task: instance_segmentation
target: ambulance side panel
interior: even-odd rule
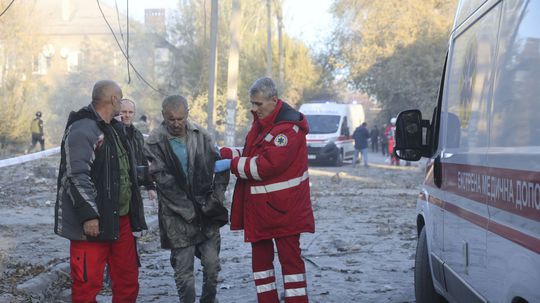
[[[487,263],[490,270],[487,284],[492,285],[486,297],[491,302],[510,302],[515,296],[531,302],[540,302],[540,21],[540,1],[504,1],[503,5],[497,61],[497,70],[495,75],[493,101],[491,110],[490,141],[487,158],[490,167],[487,173],[490,183],[488,194],[488,202],[490,217],[487,242]]]
[[[439,150],[428,165],[425,184],[417,205],[420,221],[425,221],[434,284],[435,288],[451,302],[529,302],[540,302],[540,26],[540,1],[461,1],[456,18],[456,26],[450,40],[443,90]],[[442,182],[440,188],[433,183],[434,158],[440,159]]]

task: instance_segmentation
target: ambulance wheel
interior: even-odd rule
[[[418,240],[416,252],[414,277],[416,302],[419,303],[441,303],[446,301],[435,291],[430,268],[425,227],[422,229]]]
[[[338,150],[338,153],[335,158],[334,162],[334,166],[339,167],[341,167],[343,164],[343,152],[342,150]]]

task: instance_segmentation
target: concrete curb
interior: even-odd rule
[[[62,262],[51,267],[46,271],[32,278],[17,286],[16,290],[20,292],[35,298],[39,298],[41,302],[44,299],[47,292],[51,286],[53,282],[59,279],[60,275],[64,274],[69,276],[70,268],[69,262]]]

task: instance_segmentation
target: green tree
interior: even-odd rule
[[[38,67],[38,63],[47,64],[47,59],[43,55],[42,50],[43,42],[41,38],[36,38],[37,20],[30,17],[31,11],[31,5],[23,2],[12,6],[0,19],[0,76],[0,122],[0,145],[2,149],[9,144],[28,142],[30,134],[30,122],[34,117],[34,113],[38,110],[43,110],[44,104],[42,96],[46,89],[34,72]],[[0,1],[0,7],[6,7],[9,1]]]
[[[202,102],[206,102],[208,49],[210,14],[208,1],[198,0],[190,0],[179,3],[180,15],[175,26],[172,30],[172,42],[177,48],[175,55],[175,65],[173,77],[177,82],[178,90],[194,102],[190,115],[197,121],[205,121],[196,115],[203,115],[203,109],[194,109],[201,106]],[[236,120],[238,137],[243,138],[242,134],[249,128],[248,122],[251,118],[248,90],[253,81],[266,74],[266,3],[256,0],[242,1],[241,10],[242,17],[240,36],[241,43],[239,69],[238,98]],[[284,54],[284,73],[285,83],[279,96],[295,105],[300,104],[304,99],[304,93],[314,91],[318,84],[322,71],[317,65],[309,49],[301,42],[283,34]],[[226,97],[228,52],[230,44],[230,31],[231,1],[219,1],[218,60],[218,94],[216,102],[217,119],[216,128],[221,134],[224,128],[226,113]],[[274,39],[272,43],[273,58],[280,58],[277,35],[273,35]],[[279,75],[279,60],[273,60],[273,77],[278,83]],[[206,122],[201,124],[206,127]],[[277,30],[276,26],[272,27]]]
[[[337,47],[329,52],[329,57],[336,59],[330,66],[339,74],[346,74],[353,87],[363,90],[376,99],[383,109],[381,119],[386,120],[405,108],[418,107],[425,107],[429,104],[433,104],[438,86],[438,81],[444,61],[444,53],[455,7],[456,1],[446,0],[400,0],[378,1],[356,0],[335,0],[331,11],[338,21],[333,37]]]

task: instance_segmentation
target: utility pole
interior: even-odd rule
[[[207,110],[208,113],[207,124],[208,131],[214,136],[216,135],[216,130],[214,124],[216,120],[216,115],[214,107],[216,96],[216,85],[217,63],[217,45],[218,23],[218,0],[212,0],[211,5],[211,19],[210,32],[211,30],[210,39],[210,51],[209,74],[208,101],[208,105]]]
[[[235,146],[235,127],[236,125],[235,120],[237,103],[238,89],[239,54],[240,36],[241,13],[240,6],[240,0],[232,0],[232,6],[230,26],[230,45],[228,63],[227,90],[227,113],[225,137],[225,146]]]
[[[272,26],[271,28],[272,21],[271,16],[271,1],[273,0],[267,0],[267,68],[266,73],[268,77],[272,77],[272,54],[271,35]]]

